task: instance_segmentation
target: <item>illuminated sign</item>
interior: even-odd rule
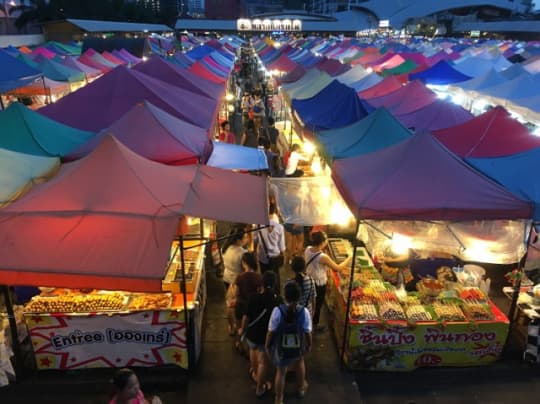
[[[257,19],[237,19],[237,30],[242,31],[269,31],[267,32],[276,31],[302,31],[302,21],[298,19],[291,20],[286,18],[282,20],[278,19],[263,19],[265,20]]]
[[[380,20],[379,23],[379,27],[382,28],[388,28],[390,25],[390,21],[388,20]]]

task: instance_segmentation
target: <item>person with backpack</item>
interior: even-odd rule
[[[247,310],[242,319],[241,327],[239,332],[243,335],[250,351],[250,368],[249,372],[252,379],[256,384],[256,397],[263,397],[271,387],[271,383],[267,382],[267,375],[270,364],[265,354],[265,346],[266,334],[271,313],[275,307],[282,303],[281,297],[275,293],[276,283],[276,275],[272,272],[268,271],[263,276],[263,286],[257,294],[251,296],[247,305]]]
[[[305,353],[310,351],[312,347],[312,329],[311,318],[308,310],[298,304],[301,294],[300,288],[296,282],[288,282],[284,288],[284,295],[286,303],[274,308],[270,317],[265,345],[267,353],[272,360],[276,368],[275,382],[275,404],[282,404],[284,392],[286,374],[289,368],[294,368],[296,376],[297,392],[299,399],[304,397],[308,387],[304,358]]]
[[[300,286],[301,292],[301,296],[298,302],[299,305],[307,308],[311,316],[313,316],[316,298],[316,284],[312,277],[306,273],[306,260],[301,256],[294,256],[291,261],[291,268],[295,275],[289,282],[296,282]]]

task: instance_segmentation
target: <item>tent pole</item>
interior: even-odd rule
[[[1,110],[4,110],[5,108],[2,97],[1,93],[0,96],[0,104]]]
[[[183,293],[184,317],[185,324],[186,342],[186,347],[188,355],[188,372],[190,372],[192,368],[192,360],[193,358],[191,354],[193,342],[191,334],[191,328],[189,322],[188,307],[187,302],[186,279],[185,265],[184,246],[184,239],[183,235],[180,235],[179,242],[180,251],[181,267],[182,278],[181,283],[181,289]]]
[[[510,308],[508,313],[509,323],[509,330],[505,341],[504,348],[505,351],[508,347],[508,343],[510,339],[510,334],[515,324],[516,316],[515,314],[521,286],[521,277],[518,277],[515,284],[513,288],[511,303]],[[533,229],[533,223],[531,223],[530,229],[526,238],[526,244],[527,248],[525,254],[519,262],[518,267],[518,272],[523,272],[526,261],[527,260],[529,245]]]
[[[353,286],[355,266],[357,251],[358,241],[358,236],[360,221],[357,217],[356,223],[353,244],[353,251],[351,267],[350,276],[350,280],[348,290],[346,309],[344,320],[343,338],[340,357],[341,361],[341,368],[344,369],[345,367],[345,362],[347,339],[347,335],[349,328],[349,316],[351,305],[351,298]]]
[[[15,370],[16,376],[22,376],[23,372],[23,361],[18,332],[15,315],[14,314],[13,304],[9,288],[7,285],[1,285],[0,287],[4,295],[4,299],[9,323],[11,335],[12,342],[12,346],[15,357]]]

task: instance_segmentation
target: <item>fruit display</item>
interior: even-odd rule
[[[340,262],[346,259],[350,255],[352,254],[352,246],[348,240],[335,238],[329,238],[328,241],[328,246],[333,257],[335,261]]]
[[[458,305],[451,303],[434,302],[433,308],[439,320],[444,321],[465,321],[465,317],[462,311]]]
[[[438,296],[442,290],[444,286],[443,282],[437,279],[431,278],[424,278],[417,283],[417,287],[418,291],[428,296]]]
[[[402,308],[398,303],[392,302],[382,302],[379,306],[380,317],[386,320],[406,320],[405,314]]]
[[[427,312],[423,306],[419,304],[412,304],[414,305],[409,305],[406,309],[406,315],[409,320],[414,321],[428,321],[432,320],[432,319],[431,315]]]
[[[353,301],[353,304],[351,306],[351,315],[354,319],[367,321],[368,320],[377,320],[378,316],[377,311],[375,306],[371,304],[363,304]]]
[[[26,306],[24,311],[34,313],[87,313],[107,311],[116,311],[125,310],[128,297],[121,293],[95,293],[97,294],[77,295],[67,295],[55,297],[47,297],[35,296]]]
[[[162,293],[160,294],[139,294],[132,296],[129,306],[129,310],[144,310],[165,309],[171,307],[171,295]]]
[[[471,320],[492,320],[494,317],[492,312],[488,306],[479,302],[465,302],[463,305],[463,310],[466,316]]]

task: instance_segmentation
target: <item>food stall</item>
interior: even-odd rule
[[[350,270],[331,274],[327,302],[332,314],[333,329],[339,342],[343,341],[344,321],[348,318],[344,357],[346,365],[353,369],[386,370],[411,370],[419,367],[434,366],[466,366],[487,364],[499,359],[507,336],[509,323],[508,318],[497,308],[480,288],[463,286],[433,278],[425,278],[417,284],[418,292],[406,292],[383,279],[365,247],[357,247],[354,254],[355,260],[353,282],[351,293],[350,315],[346,316],[349,288]],[[333,238],[329,240],[329,254],[338,262],[353,254],[353,245],[346,239]]]
[[[42,293],[32,298],[24,308],[24,315],[33,348],[38,369],[73,369],[105,367],[176,365],[187,370],[190,360],[195,364],[200,353],[202,320],[206,299],[203,239],[184,240],[185,294],[191,327],[186,327],[179,241],[173,241],[171,248],[171,257],[162,284],[163,293],[137,293],[133,292],[58,288],[42,288]]]

